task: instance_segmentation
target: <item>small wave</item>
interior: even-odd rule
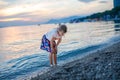
[[[41,55],[37,54],[35,55],[27,56],[20,58],[12,60],[6,63],[9,64],[16,63],[13,65],[8,69],[4,70],[4,72],[2,72],[1,76],[0,74],[0,80],[10,80],[16,78],[18,76],[26,74],[30,72],[32,72],[41,68],[44,66],[44,67],[48,67],[49,63],[48,65],[48,60],[40,61],[39,62],[40,56]]]
[[[68,59],[78,55],[80,55],[84,53],[92,51],[100,48],[106,44],[97,44],[99,45],[94,45],[82,48],[70,51],[66,52],[64,52],[64,55],[58,57],[58,59],[59,61]]]

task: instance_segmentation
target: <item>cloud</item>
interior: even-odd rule
[[[99,3],[107,3],[109,1],[99,1]]]
[[[1,9],[7,6],[8,4],[9,3],[1,0],[0,3],[0,9]]]
[[[106,0],[69,0],[69,3],[68,0],[50,0],[52,1],[46,0],[34,0],[36,1],[30,0],[0,0],[0,24],[1,22],[6,25],[9,24],[16,24],[20,25],[19,22],[22,24],[22,23],[27,24],[27,23],[30,24],[40,22],[44,22],[54,18],[55,19],[66,17],[77,15],[81,16],[81,15],[83,16],[90,15],[90,14],[106,10],[111,9],[112,0],[109,0],[106,6],[106,4],[101,4],[106,2],[104,1]]]
[[[78,1],[86,3],[91,3],[89,2],[97,1],[95,0],[78,0]]]

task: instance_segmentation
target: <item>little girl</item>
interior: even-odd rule
[[[57,28],[55,28],[43,35],[40,48],[43,50],[45,50],[51,54],[49,55],[50,61],[50,65],[53,66],[53,62],[54,60],[54,65],[57,65],[57,61],[56,58],[57,60],[56,54],[57,56],[57,47],[60,43],[62,40],[62,35],[63,37],[66,32],[67,32],[67,28],[66,25],[59,25],[59,27]]]

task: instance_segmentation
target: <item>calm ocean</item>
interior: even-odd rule
[[[21,76],[32,73],[32,72],[39,71],[45,69],[49,67],[49,58],[48,60],[49,53],[48,53],[45,51],[40,50],[39,48],[42,36],[45,33],[53,28],[57,27],[59,25],[53,24],[48,24],[44,25],[37,26],[37,25],[24,26],[20,26],[4,27],[0,28],[0,80],[13,80]],[[90,22],[92,23],[87,22],[74,24],[66,24],[68,27],[68,32],[63,38],[63,40],[61,44],[59,45],[58,50],[58,56],[57,54],[58,60],[58,65],[61,65],[65,63],[80,57],[86,53],[97,49],[115,42],[118,41],[120,41],[120,25],[119,23],[115,23],[111,21],[112,22]]]

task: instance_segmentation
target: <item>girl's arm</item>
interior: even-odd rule
[[[61,43],[62,39],[61,37],[59,40],[58,38],[57,45],[57,46]]]
[[[50,46],[53,54],[54,52],[55,54],[54,42],[55,38],[53,37],[50,42]]]
[[[51,47],[52,51],[54,47],[53,48],[53,44],[54,38],[52,38],[50,42]]]

